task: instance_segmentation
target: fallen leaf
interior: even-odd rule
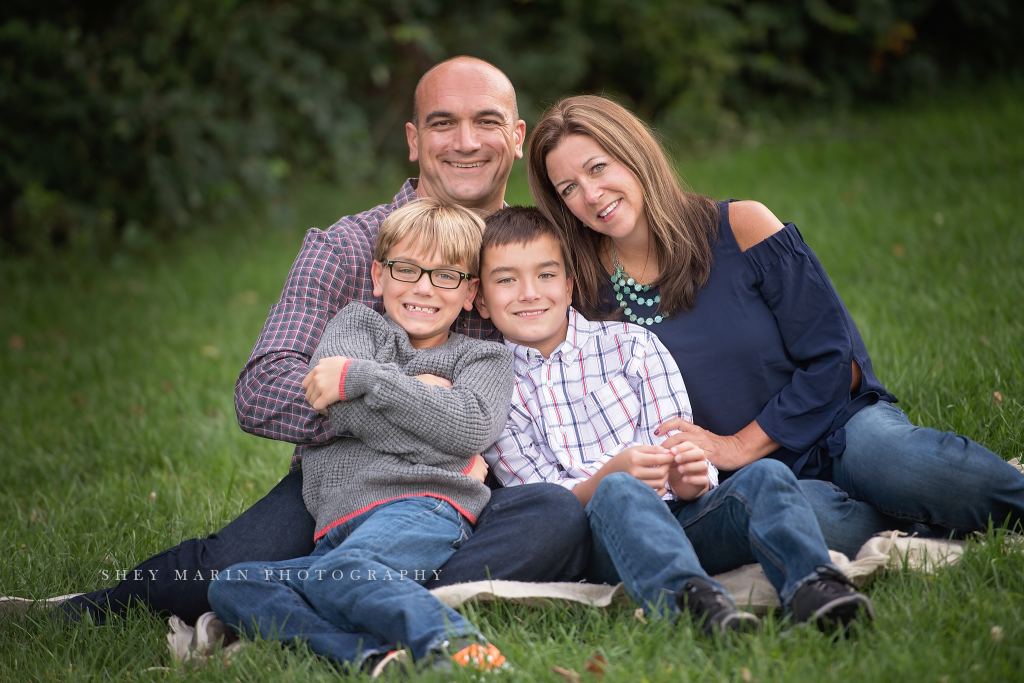
[[[1003,638],[1003,632],[1000,626],[996,625],[991,627],[991,637],[994,642],[1000,642]]]
[[[1003,398],[1000,391],[993,391],[993,397],[998,407],[1003,408]]]
[[[254,485],[253,482],[246,482],[245,487],[246,485],[246,488],[251,490],[252,489]]]
[[[151,502],[155,502],[157,498],[157,493],[154,491],[150,493],[149,497],[149,501]]]
[[[108,554],[104,555],[103,562],[105,564],[109,564],[114,559]]]
[[[745,667],[740,670],[741,677],[746,683],[750,683],[752,680],[752,672],[747,668]]]
[[[593,674],[597,680],[601,680],[607,667],[607,662],[606,658],[598,653],[592,653],[588,658],[584,666],[585,670]]]
[[[170,382],[165,380],[161,383],[160,388],[162,392],[167,393],[173,391],[173,386]]]
[[[221,413],[213,406],[207,406],[204,411],[207,417],[217,420],[221,419],[222,417]]]
[[[24,349],[25,343],[24,338],[16,334],[12,334],[8,340],[8,345],[11,351],[19,352]]]
[[[34,525],[38,522],[39,523],[43,523],[46,521],[46,517],[45,512],[38,508],[34,508],[30,514],[29,521],[30,525]]]
[[[646,625],[647,621],[644,615],[644,612],[642,608],[637,608],[634,613],[634,617],[642,623]]]
[[[947,675],[948,676],[943,676],[939,678],[939,683],[949,683],[949,676]]]
[[[211,345],[204,345],[201,350],[202,355],[211,358],[218,358],[220,355],[220,350],[217,346]]]
[[[933,219],[936,225],[941,226],[945,223],[944,215],[940,212],[936,212],[933,217]]]
[[[566,681],[569,683],[581,683],[581,675],[577,672],[573,670],[567,669],[557,666],[551,666],[551,670],[562,677]]]
[[[25,543],[21,543],[19,547],[20,550],[25,550],[27,546]]]
[[[905,247],[901,243],[897,243],[893,245],[892,250],[895,256],[899,257],[903,257],[905,254]]]
[[[88,400],[84,396],[76,394],[70,395],[70,400],[73,405],[77,407],[83,407],[88,404]]]
[[[133,414],[138,416],[142,416],[146,414],[146,408],[142,406],[136,405],[132,405],[130,409]]]

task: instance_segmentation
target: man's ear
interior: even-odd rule
[[[475,305],[480,316],[485,319],[490,319],[490,315],[485,301],[482,286],[478,290],[475,300]]]
[[[371,276],[373,284],[373,295],[376,297],[383,297],[383,288],[382,284],[383,278],[383,264],[375,259],[374,258],[371,268]]]
[[[571,306],[574,284],[574,278],[570,274],[567,278],[567,291],[568,299]]]
[[[419,162],[418,145],[418,128],[411,122],[406,122],[406,133],[409,150],[409,162]],[[519,157],[523,156],[520,151]]]
[[[480,282],[479,278],[472,278],[468,284],[467,295],[464,301],[463,306],[464,310],[469,311],[473,309],[475,299],[479,291],[479,286]]]
[[[515,149],[515,159],[523,159],[523,146],[525,139],[525,135],[526,125],[524,120],[518,120],[515,125],[514,129]]]

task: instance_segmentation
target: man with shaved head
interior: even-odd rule
[[[175,614],[190,623],[210,609],[206,592],[213,575],[241,562],[286,560],[307,555],[313,550],[314,521],[303,502],[301,461],[305,447],[325,444],[344,436],[333,431],[324,404],[307,402],[307,396],[337,395],[343,364],[327,358],[310,369],[309,361],[328,321],[348,302],[361,302],[383,314],[382,300],[373,296],[372,255],[379,226],[394,210],[422,196],[489,212],[500,209],[513,160],[521,157],[526,124],[518,118],[514,88],[504,73],[488,63],[471,57],[457,57],[436,65],[422,77],[415,92],[412,119],[406,126],[410,160],[419,164],[420,177],[405,182],[392,202],[339,220],[327,230],[309,229],[288,277],[280,300],[273,308],[236,385],[235,400],[239,426],[251,434],[296,444],[289,472],[272,491],[218,533],[184,542],[143,562],[114,587],[67,599],[60,608],[73,619],[88,611],[99,624],[111,613],[123,613],[132,602],[145,604],[158,612]],[[570,491],[553,484],[494,490],[471,536],[427,587],[479,580],[557,581],[574,579],[583,572],[589,549],[589,527],[582,507]],[[475,310],[461,313],[452,330],[483,339],[498,339],[496,331]],[[354,649],[363,635],[353,634]]]

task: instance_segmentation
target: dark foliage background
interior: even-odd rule
[[[6,0],[0,8],[0,254],[53,249],[95,250],[181,229],[199,217],[232,209],[246,199],[273,197],[298,174],[351,184],[396,171],[405,158],[403,129],[416,79],[434,63],[455,54],[477,55],[503,68],[517,86],[523,115],[531,124],[545,105],[573,92],[611,93],[681,143],[727,135],[755,111],[779,113],[889,99],[948,80],[976,79],[1024,67],[1024,3],[1005,0],[437,0]]]

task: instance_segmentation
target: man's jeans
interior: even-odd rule
[[[221,571],[234,564],[255,561],[279,561],[308,556],[313,550],[314,521],[302,501],[302,471],[290,472],[272,491],[216,534],[204,538],[187,540],[144,561],[113,587],[85,594],[64,603],[63,612],[75,619],[81,610],[89,611],[95,623],[103,623],[108,613],[123,614],[129,604],[145,604],[158,613],[175,614],[190,624],[210,608],[207,596],[212,571]],[[583,507],[571,492],[552,483],[493,490],[488,506],[480,513],[473,537],[443,566],[439,580],[431,580],[427,588],[492,578],[533,582],[571,581],[583,574],[590,551],[590,533]]]
[[[816,566],[831,566],[827,548],[811,508],[792,471],[778,460],[760,460],[739,470],[718,487],[692,502],[677,501],[666,505],[649,486],[625,473],[614,473],[602,479],[586,509],[592,528],[593,547],[589,578],[593,581],[616,584],[621,578],[630,596],[647,610],[676,611],[674,595],[689,578],[701,577],[727,593],[710,575],[728,571],[758,561],[779,594],[784,609],[804,582],[817,578]]]
[[[1009,518],[1011,527],[1024,517],[1024,475],[997,455],[965,436],[914,426],[900,408],[891,403],[881,402],[858,411],[846,425],[846,451],[833,461],[833,482],[801,481],[801,488],[813,507],[829,547],[852,558],[872,535],[890,528],[934,537],[986,529],[990,519],[998,526]]]
[[[422,586],[472,534],[472,527],[450,503],[427,497],[411,497],[384,504],[330,530],[310,556],[281,562],[252,562],[232,566],[211,582],[208,600],[221,619],[239,633],[284,641],[304,640],[314,652],[341,663],[360,663],[364,657],[407,646],[418,661],[449,637],[478,635],[476,629],[455,610],[445,606]]]

